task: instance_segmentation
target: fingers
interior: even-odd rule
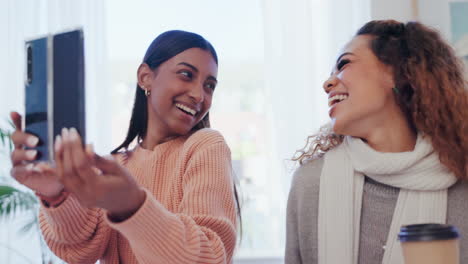
[[[85,149],[86,154],[90,160],[94,160],[94,154],[95,156],[93,145],[91,144],[86,144]]]
[[[92,180],[96,175],[95,171],[92,168],[92,161],[89,157],[88,151],[83,148],[83,144],[79,135],[75,128],[71,128],[69,131],[69,144],[73,166],[74,170],[78,173],[79,177],[86,181],[88,180]]]
[[[12,121],[15,126],[15,127],[17,131],[21,131],[22,129],[22,118],[20,114],[16,112],[11,112],[10,115]]]
[[[31,147],[31,148],[36,147],[39,142],[39,138],[35,136],[26,133],[22,131],[22,124],[21,122],[22,118],[20,114],[16,112],[11,112],[10,115],[12,121],[15,126],[16,129],[11,136],[11,138],[16,149],[22,148],[22,146],[26,146]]]
[[[10,172],[11,176],[17,180],[18,182],[23,183],[23,180],[27,179],[29,177],[34,175],[35,174],[39,175],[43,171],[32,163],[28,163],[30,164],[20,166],[16,166],[12,168]]]
[[[64,183],[68,186],[67,182],[74,184],[81,184],[82,180],[79,177],[78,173],[75,171],[73,161],[73,156],[70,139],[70,134],[68,128],[63,128],[61,136],[62,141],[61,144],[63,149],[61,155],[61,167],[64,179]]]
[[[55,168],[51,167],[51,165],[49,163],[45,162],[40,162],[33,164],[35,165],[34,169],[41,172],[55,175],[56,173],[56,172]]]
[[[106,174],[109,174],[118,175],[122,173],[122,169],[118,163],[112,158],[105,158],[96,154],[94,154],[94,158],[95,166]]]
[[[11,136],[11,138],[16,149],[20,149],[24,146],[30,147],[31,148],[36,147],[39,142],[39,138],[37,138],[37,137],[19,130],[16,130]]]
[[[93,156],[95,155],[90,146],[83,148],[83,143],[76,129],[73,128],[69,129],[63,128],[61,136],[57,137],[54,148],[55,148],[55,157],[57,169],[59,172],[59,178],[68,189],[77,189],[87,188],[86,186],[97,182],[96,177],[102,172],[94,167],[94,163]]]
[[[103,180],[97,176],[102,173],[94,167],[94,161],[93,159],[94,153],[90,147],[83,148],[83,144],[81,138],[75,128],[68,129],[64,128],[61,135],[57,136],[54,147],[55,153],[55,158],[59,179],[65,187],[66,190],[74,194],[81,204],[88,207],[92,207],[96,206],[96,198],[99,194],[100,190],[100,184]]]
[[[60,181],[63,182],[63,151],[62,140],[61,135],[57,135],[54,144],[54,157],[56,168],[58,173],[57,174]]]
[[[30,150],[16,149],[12,152],[11,156],[11,160],[14,167],[23,163],[23,161],[32,161],[36,159],[37,155],[37,150]]]
[[[89,160],[93,162],[93,166],[92,168],[96,175],[102,175],[103,173],[101,170],[96,167],[95,160],[95,155],[94,149],[92,144],[86,144],[85,149],[86,154]]]

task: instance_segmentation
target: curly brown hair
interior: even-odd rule
[[[369,35],[374,36],[370,43],[370,47],[378,59],[383,63],[391,66],[394,70],[394,79],[397,90],[396,97],[399,104],[409,122],[415,130],[421,132],[431,140],[434,150],[438,153],[440,161],[460,179],[468,180],[468,82],[463,73],[463,64],[449,44],[445,42],[437,31],[417,22],[402,23],[392,20],[377,20],[366,23],[355,35]],[[316,134],[308,137],[306,146],[296,152],[292,160],[299,161],[301,165],[308,160],[319,158],[329,150],[343,142],[343,136],[333,133],[331,125],[327,124]]]

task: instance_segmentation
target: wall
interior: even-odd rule
[[[371,8],[371,18],[375,20],[386,19],[393,19],[401,21],[405,21],[414,20],[416,14],[418,10],[415,6],[418,1],[416,0],[370,0]]]
[[[386,0],[371,0],[371,19],[393,19],[404,22],[414,20],[416,20],[435,28],[440,31],[445,38],[450,41],[451,40],[450,27],[450,20],[449,3],[454,0],[394,0],[390,1]]]

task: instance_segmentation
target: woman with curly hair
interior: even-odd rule
[[[322,86],[328,95],[330,123],[317,134],[309,137],[305,148],[297,152],[295,158],[301,165],[295,174],[288,201],[286,263],[318,263],[322,264],[339,263],[403,263],[400,246],[397,240],[397,233],[402,225],[429,222],[454,224],[462,234],[460,263],[468,263],[468,237],[468,206],[468,101],[467,80],[463,76],[463,65],[456,57],[452,49],[437,32],[417,22],[402,23],[392,20],[367,22],[344,48],[329,78]]]

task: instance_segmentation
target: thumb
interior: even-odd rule
[[[95,166],[105,174],[118,174],[121,172],[121,168],[119,164],[111,157],[103,157],[97,154],[94,154],[94,160]]]
[[[11,120],[15,126],[16,130],[22,130],[22,118],[20,114],[16,112],[11,112],[10,115]]]
[[[85,147],[85,152],[88,157],[92,160],[96,154],[95,154],[93,145],[91,144],[86,144]]]

